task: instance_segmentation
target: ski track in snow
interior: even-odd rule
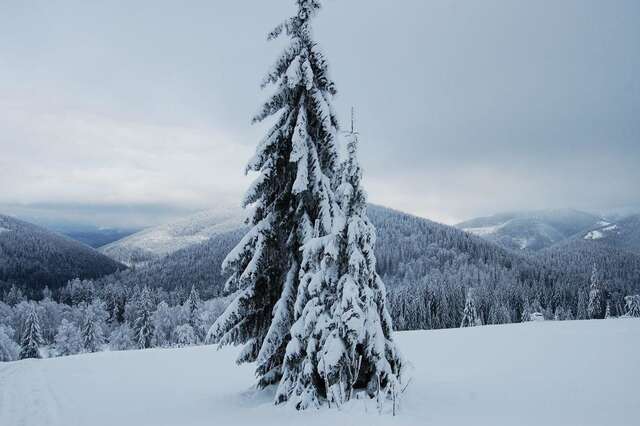
[[[259,391],[250,389],[254,379],[251,365],[236,366],[234,361],[238,349],[229,348],[218,351],[213,346],[138,351],[108,352],[42,360],[27,360],[0,364],[0,426],[59,426],[134,425],[138,426],[247,425],[435,425],[537,425],[614,425],[618,426],[635,425],[640,415],[640,396],[636,390],[640,379],[640,338],[640,319],[613,319],[607,320],[530,323],[446,330],[397,332],[398,345],[412,365],[412,380],[403,399],[398,417],[377,413],[372,402],[356,399],[340,410],[326,408],[300,413],[290,408],[272,406],[273,390]]]

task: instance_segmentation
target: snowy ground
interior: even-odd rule
[[[356,401],[342,411],[324,409],[302,414],[288,408],[271,406],[270,393],[249,390],[252,383],[251,366],[238,367],[233,363],[235,349],[218,350],[212,347],[101,353],[53,359],[0,363],[0,425],[66,425],[173,425],[280,425],[284,424],[325,425],[547,425],[637,425],[640,418],[640,319],[614,320],[531,323],[463,329],[398,333],[397,340],[404,353],[414,364],[413,380],[407,390],[399,416],[379,415],[369,406],[366,413],[364,401]]]

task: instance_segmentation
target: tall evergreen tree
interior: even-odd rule
[[[576,319],[582,320],[584,319],[588,319],[588,296],[584,290],[579,290],[576,311]]]
[[[533,312],[532,308],[530,304],[526,299],[524,302],[522,311],[521,316],[521,322],[526,322],[531,321],[531,316]]]
[[[200,315],[200,311],[201,301],[199,294],[195,286],[192,286],[189,296],[184,304],[186,311],[188,319],[188,323],[191,327],[196,337],[196,341],[201,341],[203,337],[203,333],[202,322]]]
[[[604,319],[607,303],[606,293],[602,283],[599,277],[596,265],[594,263],[590,280],[589,300],[587,308],[587,314],[590,319]]]
[[[137,306],[137,317],[134,326],[135,339],[139,348],[143,349],[152,347],[152,340],[154,332],[153,325],[153,320],[152,316],[154,307],[153,301],[151,297],[149,287],[144,287],[140,295]]]
[[[41,333],[40,325],[35,303],[31,302],[24,324],[22,337],[20,346],[19,359],[34,358],[40,358],[39,349],[40,345],[44,342]]]
[[[477,311],[475,301],[474,292],[474,288],[469,288],[467,292],[464,309],[462,315],[462,321],[460,326],[461,328],[482,325],[482,322],[479,317]]]
[[[375,245],[375,231],[366,214],[366,197],[360,183],[362,173],[357,160],[357,136],[351,132],[347,147],[348,157],[337,176],[336,187],[340,209],[335,215],[333,232],[327,235],[317,235],[304,244],[300,283],[295,304],[295,322],[291,330],[292,339],[287,346],[283,376],[276,395],[276,402],[288,401],[300,409],[321,405],[322,398],[339,405],[351,398],[353,389],[364,388],[371,394],[397,392],[401,364],[399,354],[392,339],[392,324],[386,305],[385,286],[376,272]]]
[[[302,258],[301,247],[313,234],[326,235],[332,231],[334,213],[337,208],[331,186],[337,158],[335,142],[337,123],[330,101],[336,91],[328,73],[327,61],[312,37],[310,23],[320,6],[318,0],[297,0],[298,13],[275,28],[267,38],[274,39],[285,33],[290,39],[290,43],[266,77],[262,86],[275,85],[276,91],[254,118],[255,123],[276,115],[276,123],[259,145],[246,170],[258,172],[258,176],[245,195],[242,205],[254,207],[249,222],[251,229],[223,262],[223,270],[231,273],[225,287],[227,291],[238,291],[235,299],[209,330],[208,339],[221,344],[244,344],[237,362],[257,362],[257,374],[260,387],[277,382],[281,377],[283,359],[294,317],[294,304],[298,288]]]

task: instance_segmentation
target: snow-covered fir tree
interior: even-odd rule
[[[576,319],[582,320],[589,318],[588,313],[588,308],[589,296],[584,290],[580,290],[578,294],[578,298],[576,310]]]
[[[596,265],[594,263],[590,280],[589,299],[587,310],[588,319],[604,319],[607,303],[607,299],[605,290],[599,276]]]
[[[299,409],[318,406],[324,400],[340,405],[351,398],[354,389],[366,389],[371,396],[398,393],[401,363],[399,354],[392,339],[392,324],[386,305],[385,286],[376,272],[375,245],[375,231],[366,214],[366,196],[360,183],[362,173],[357,158],[357,134],[350,133],[347,146],[348,158],[341,167],[335,185],[340,210],[335,215],[333,232],[326,235],[316,235],[304,244],[300,283],[295,304],[295,322],[291,330],[292,339],[287,346],[283,377],[276,394],[276,402],[288,401]]]
[[[196,336],[196,340],[198,341],[202,340],[203,336],[202,320],[200,314],[201,299],[195,286],[192,286],[189,296],[185,302],[184,305],[188,319],[188,323],[191,327]]]
[[[632,317],[640,317],[640,295],[631,295],[625,297],[625,316]]]
[[[40,358],[39,348],[43,341],[41,333],[40,325],[35,303],[31,303],[25,319],[20,346],[19,359],[34,358]]]
[[[523,305],[521,316],[521,322],[526,322],[531,321],[531,316],[533,312],[532,308],[529,302],[525,301]]]
[[[5,301],[8,305],[13,307],[22,301],[27,300],[22,291],[22,290],[14,285],[12,285],[8,293],[4,298]]]
[[[462,321],[460,327],[470,327],[482,325],[482,321],[479,317],[477,312],[473,288],[469,288],[467,292],[463,314]]]
[[[138,347],[142,349],[149,348],[152,346],[152,339],[154,334],[153,323],[153,314],[154,304],[148,287],[144,287],[138,300],[136,312],[137,316],[134,325],[134,338]]]
[[[96,352],[100,350],[104,342],[105,337],[104,332],[104,319],[106,312],[104,311],[104,307],[100,301],[95,301],[85,307],[83,320],[81,330],[83,345],[84,349],[89,352]]]
[[[337,159],[336,142],[337,121],[330,102],[336,91],[328,73],[327,61],[312,37],[310,23],[320,6],[318,0],[297,0],[298,13],[276,27],[269,35],[270,40],[285,34],[290,38],[289,44],[263,82],[263,86],[275,85],[275,92],[253,119],[256,123],[275,115],[275,124],[260,144],[246,169],[259,175],[244,196],[243,205],[252,207],[249,231],[223,262],[223,270],[231,273],[225,287],[228,292],[238,291],[235,299],[209,330],[208,339],[221,344],[244,344],[237,362],[256,362],[259,387],[274,383],[280,380],[285,349],[289,340],[302,261],[301,246],[315,233],[320,236],[332,233],[334,212],[337,208],[331,186]]]
[[[65,319],[63,319],[57,330],[55,338],[55,348],[58,355],[65,356],[80,353],[83,349],[83,338],[79,328],[73,323]]]

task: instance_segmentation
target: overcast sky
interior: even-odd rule
[[[327,0],[316,24],[316,38],[326,51],[339,92],[334,104],[345,124],[352,104],[356,109],[366,187],[371,201],[447,223],[508,210],[569,207],[600,210],[640,204],[640,1],[534,0],[525,1]],[[294,0],[104,1],[1,0],[0,5],[0,212],[62,220],[91,222],[104,226],[138,226],[156,223],[219,203],[237,203],[250,180],[241,171],[266,127],[249,125],[251,117],[268,94],[259,90],[259,82],[284,45],[266,42],[266,33],[294,10]]]

